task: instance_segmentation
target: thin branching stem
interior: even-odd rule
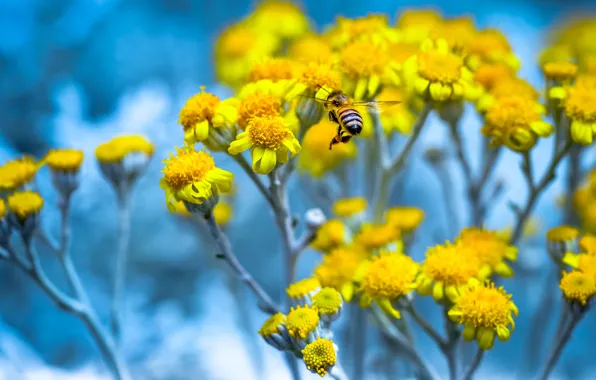
[[[238,164],[243,170],[250,178],[252,182],[256,185],[259,191],[270,205],[273,206],[273,199],[270,192],[267,188],[263,183],[258,175],[253,170],[251,166],[243,155],[239,154],[240,155],[235,155],[231,156]]]
[[[469,366],[464,373],[463,380],[471,380],[475,372],[476,372],[480,365],[485,353],[485,351],[479,348],[478,347],[476,353],[472,362]]]
[[[414,307],[412,303],[409,303],[405,308],[414,320],[431,339],[436,343],[438,347],[441,351],[445,351],[447,347],[447,343],[445,339],[419,314]]]
[[[113,285],[113,290],[111,306],[110,323],[113,336],[118,343],[121,337],[122,310],[125,291],[130,234],[131,216],[131,189],[124,184],[117,189],[118,220],[117,243],[116,264]]]
[[[460,134],[458,130],[458,121],[454,121],[449,123],[449,129],[452,142],[455,148],[456,154],[464,175],[465,180],[468,187],[472,186],[473,182],[473,174],[471,166],[469,160],[466,156],[464,148],[464,144]]]

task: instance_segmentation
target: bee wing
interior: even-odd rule
[[[378,114],[384,111],[389,108],[401,103],[403,101],[371,101],[369,102],[353,102],[351,106],[358,107],[365,107],[369,113]]]

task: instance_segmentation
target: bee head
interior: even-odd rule
[[[347,103],[348,103],[348,99],[346,95],[341,92],[334,92],[329,95],[327,100],[330,102],[333,107],[339,107]]]

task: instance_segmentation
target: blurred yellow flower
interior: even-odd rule
[[[306,346],[301,352],[303,356],[303,360],[306,366],[311,372],[316,373],[323,377],[333,368],[337,361],[335,349],[333,342],[331,340],[323,338],[319,338]]]
[[[342,306],[342,299],[340,293],[336,289],[329,287],[324,287],[315,294],[313,298],[313,305],[318,311],[321,318],[335,318],[341,310]]]
[[[288,297],[300,303],[304,303],[308,302],[313,295],[321,288],[319,281],[316,277],[309,277],[304,279],[291,284],[290,284],[286,290]]]
[[[397,42],[399,38],[399,34],[397,30],[389,26],[387,15],[379,14],[370,14],[363,17],[353,19],[342,17],[337,18],[336,30],[328,38],[330,42],[336,49],[340,49],[355,41],[367,41],[377,44],[389,42]]]
[[[297,339],[304,340],[317,329],[319,322],[319,316],[316,309],[311,307],[308,304],[303,306],[297,306],[296,308],[292,307],[286,318],[286,326],[290,335],[291,336]]]
[[[0,166],[0,193],[14,191],[19,189],[32,180],[33,180],[41,164],[36,163],[32,157],[24,156],[21,158],[9,161]]]
[[[401,40],[408,43],[419,43],[429,37],[429,35],[433,28],[441,22],[441,16],[439,12],[433,9],[406,9],[398,16],[397,27],[400,32]]]
[[[6,204],[4,200],[0,198],[0,220],[2,220],[5,216],[7,211]]]
[[[475,36],[477,32],[472,18],[464,16],[455,18],[440,20],[431,30],[429,34],[429,38],[434,40],[439,39],[444,39],[452,50],[465,48]]]
[[[168,209],[173,213],[176,209],[176,205],[177,201],[184,201],[193,204],[202,204],[205,200],[222,191],[229,191],[231,187],[231,182],[234,178],[233,174],[229,172],[216,167],[213,159],[206,151],[195,151],[192,146],[176,149],[176,155],[172,155],[163,161],[165,165],[163,169],[163,177],[159,185],[165,190]]]
[[[499,30],[489,29],[478,32],[474,36],[469,42],[466,49],[467,55],[466,63],[470,68],[475,69],[483,63],[503,63],[515,70],[519,69],[520,61],[513,53],[510,45],[506,38]]]
[[[546,234],[547,240],[551,242],[564,242],[573,241],[579,237],[579,230],[572,226],[565,225],[561,225],[550,229]]]
[[[388,209],[386,213],[386,218],[387,224],[399,229],[402,233],[406,234],[415,230],[423,221],[425,216],[424,211],[418,208],[409,206],[396,206]]]
[[[288,127],[283,117],[275,117],[267,116],[265,117],[255,117],[251,118],[245,131],[239,134],[236,139],[230,145],[228,152],[233,155],[239,154],[247,149],[251,149],[252,163],[252,167],[255,172],[261,174],[268,174],[275,168],[277,164],[282,164],[288,161],[288,155],[295,156],[301,149],[300,144]]]
[[[84,156],[83,151],[74,149],[57,149],[49,151],[44,160],[52,170],[62,172],[71,172],[78,171],[82,163]]]
[[[574,59],[574,54],[570,45],[566,44],[556,44],[548,47],[541,52],[539,59],[539,65],[543,66],[548,63],[555,62],[561,62],[570,61]]]
[[[322,37],[313,34],[309,34],[298,38],[291,43],[288,50],[288,56],[298,61],[308,63],[318,63],[329,62],[332,60],[333,52],[331,48]]]
[[[248,82],[256,82],[262,80],[270,80],[275,82],[292,79],[298,74],[298,66],[295,62],[286,58],[266,58],[262,61],[254,64],[248,75]]]
[[[346,244],[348,239],[350,238],[348,229],[346,227],[342,222],[336,219],[332,219],[325,222],[318,230],[315,239],[311,244],[312,248],[323,252],[327,252],[332,249],[340,246]]]
[[[596,280],[594,275],[574,270],[570,272],[564,272],[560,282],[559,287],[561,289],[564,296],[569,302],[577,303],[583,306],[596,294]]]
[[[361,264],[367,259],[368,255],[362,250],[357,247],[343,247],[333,249],[327,254],[323,256],[323,262],[318,265],[314,270],[314,274],[323,287],[330,287],[336,289],[342,296],[347,303],[351,301],[355,292],[354,284],[357,279],[357,272]]]
[[[518,308],[511,299],[511,295],[506,293],[502,287],[495,287],[493,283],[483,285],[477,282],[466,286],[461,295],[457,297],[452,308],[448,312],[449,317],[456,323],[464,325],[462,335],[465,340],[470,342],[476,340],[480,349],[488,350],[493,348],[495,335],[502,341],[507,341],[515,326],[513,316],[518,316]]]
[[[571,138],[574,142],[583,145],[590,145],[593,141],[594,136],[596,133],[596,85],[591,78],[582,82],[582,78],[578,77],[576,84],[570,87],[553,87],[549,93],[549,97],[561,101],[561,105],[565,113],[571,122],[570,132]]]
[[[393,246],[402,247],[400,230],[390,224],[369,224],[363,224],[361,229],[355,237],[355,243],[363,247],[368,250],[380,249],[382,248],[391,249]]]
[[[586,253],[576,254],[571,252],[567,252],[564,256],[562,260],[563,263],[568,265],[572,268],[580,271],[584,273],[592,274],[596,277],[596,256],[590,253]]]
[[[517,248],[508,244],[506,240],[499,236],[497,232],[476,228],[468,228],[461,231],[460,235],[457,242],[470,248],[479,259],[483,267],[481,270],[481,277],[488,277],[490,274],[495,273],[500,276],[507,278],[513,277],[514,274],[512,269],[506,261],[516,261],[518,252]]]
[[[39,193],[27,190],[20,192],[16,192],[10,195],[7,200],[8,210],[17,216],[20,221],[23,221],[32,215],[40,212],[44,204],[44,200]]]
[[[587,253],[591,255],[596,255],[596,236],[592,235],[585,235],[580,238],[580,239],[578,244],[581,251]]]
[[[213,216],[217,224],[223,226],[229,223],[233,215],[233,210],[230,204],[226,202],[220,201],[215,206],[213,209]]]
[[[290,1],[266,0],[259,3],[255,10],[248,18],[246,22],[252,28],[260,33],[267,33],[283,39],[291,39],[296,38],[308,32],[309,28],[308,20],[300,8]]]
[[[415,280],[421,267],[410,257],[398,252],[382,251],[378,256],[374,256],[369,264],[366,268],[362,280],[362,288],[363,294],[361,304],[366,307],[372,300],[387,314],[396,318],[400,318],[400,312],[393,307],[392,302],[416,289]]]
[[[136,135],[131,135],[127,136],[122,136],[116,137],[109,141],[98,146],[95,151],[96,157],[101,163],[120,163],[126,157],[131,154],[139,153],[148,156],[152,156],[154,152],[154,145],[143,137]]]
[[[284,351],[292,347],[285,325],[286,317],[282,313],[278,312],[267,319],[258,331],[259,335],[261,335],[266,342],[281,351]]]
[[[497,85],[504,80],[511,79],[515,78],[515,71],[510,67],[501,63],[484,63],[477,68],[474,72],[474,81],[482,85],[484,89],[490,91]]]
[[[554,81],[561,82],[566,82],[570,81],[575,78],[578,72],[578,66],[572,62],[564,61],[558,62],[552,62],[546,63],[542,66],[542,70],[546,78]]]
[[[387,135],[396,132],[403,134],[409,134],[411,131],[416,120],[416,117],[408,107],[405,99],[403,91],[393,86],[386,86],[377,97],[376,100],[380,102],[387,101],[403,101],[400,103],[384,109],[380,116],[380,120],[384,130]]]
[[[361,197],[355,197],[353,198],[346,198],[340,199],[333,204],[332,209],[333,212],[336,216],[345,218],[353,216],[357,214],[361,213],[366,210],[367,202],[365,198]]]

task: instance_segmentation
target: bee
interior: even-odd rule
[[[323,104],[328,111],[329,120],[338,124],[337,135],[330,141],[329,149],[331,150],[334,145],[340,143],[348,143],[352,137],[360,134],[363,127],[363,119],[356,107],[366,107],[371,112],[376,113],[380,111],[383,106],[391,106],[402,102],[400,101],[386,101],[378,102],[374,101],[366,102],[353,102],[346,94],[339,90],[332,91],[330,92],[322,88],[329,93],[325,100],[318,98],[314,98],[318,101]]]

